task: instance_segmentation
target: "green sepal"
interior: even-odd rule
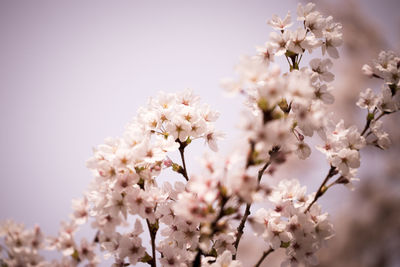
[[[291,51],[287,50],[285,54],[286,56],[290,58],[297,55],[297,54]]]
[[[188,137],[185,142],[187,144],[185,145],[189,145],[192,141],[190,137]]]
[[[157,232],[159,228],[159,223],[157,219],[156,222],[154,224],[150,224],[150,230],[152,233],[156,233]]]
[[[140,262],[146,263],[150,264],[153,260],[153,258],[146,252],[145,251],[145,256],[143,256],[140,260]]]
[[[269,105],[268,101],[264,98],[260,98],[257,103],[258,106],[261,110],[266,111],[268,110]]]
[[[281,241],[281,243],[280,247],[283,248],[288,248],[290,245],[290,241],[286,242]]]
[[[226,216],[234,214],[237,212],[237,209],[233,207],[228,207],[228,208],[224,210],[223,214]]]
[[[215,248],[212,248],[212,249],[207,256],[217,257],[218,255],[218,254]]]
[[[222,197],[225,198],[228,196],[228,192],[226,187],[224,186],[220,186],[219,189],[219,191]]]
[[[71,253],[71,257],[78,262],[80,262],[81,261],[79,257],[79,252],[75,249],[73,253],[72,255]]]
[[[372,121],[374,118],[374,113],[368,113],[367,116],[367,121]]]
[[[285,113],[289,113],[290,109],[289,110],[289,106],[286,99],[284,97],[278,104],[278,105],[283,112]]]
[[[137,183],[141,189],[144,189],[145,182],[143,178],[140,178],[139,182]]]
[[[141,166],[143,167],[135,167],[135,170],[138,175],[141,171],[145,170],[145,167]]]
[[[172,170],[176,172],[181,173],[183,169],[181,165],[180,167],[180,165],[176,163],[172,163]]]

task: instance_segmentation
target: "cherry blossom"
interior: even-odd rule
[[[256,48],[255,55],[242,57],[235,69],[238,78],[226,78],[221,83],[223,88],[232,95],[239,94],[245,98],[243,114],[238,120],[242,135],[226,156],[218,153],[218,145],[225,135],[214,126],[220,113],[201,101],[191,88],[177,93],[161,92],[146,103],[129,122],[120,137],[107,138],[93,150],[93,156],[85,163],[94,177],[84,197],[72,200],[72,213],[69,221],[62,222],[57,236],[46,236],[38,226],[28,229],[23,225],[10,220],[0,224],[0,237],[4,246],[0,246],[0,263],[7,266],[97,266],[104,258],[113,260],[112,266],[120,267],[145,263],[151,266],[183,266],[236,267],[244,265],[236,258],[241,252],[239,244],[249,224],[257,237],[264,242],[263,251],[255,266],[259,266],[269,254],[284,249],[285,255],[281,260],[282,266],[318,265],[317,253],[335,233],[328,215],[319,204],[319,200],[333,186],[343,184],[350,188],[356,188],[357,172],[362,163],[361,152],[366,145],[385,149],[391,148],[391,141],[381,118],[398,111],[400,107],[400,57],[393,52],[381,52],[371,65],[365,65],[361,68],[368,76],[380,79],[383,83],[379,90],[367,89],[361,93],[356,105],[367,112],[363,130],[335,117],[329,110],[329,105],[334,102],[333,67],[343,41],[342,26],[331,17],[322,15],[313,3],[297,6],[297,20],[292,23],[289,11],[283,20],[275,15],[267,23],[278,32],[272,32],[264,45]],[[328,172],[316,191],[311,193],[296,179],[283,179],[275,170],[286,167],[287,160],[296,161],[308,160],[313,151],[311,144],[319,138],[321,143],[315,147],[326,157]],[[185,155],[192,143],[201,139],[208,147],[201,161],[201,171],[193,173],[187,167]],[[89,222],[94,231],[94,237],[77,239],[79,227]],[[56,250],[61,257],[49,262],[40,254],[40,250]],[[286,69],[271,64],[278,56],[284,56],[288,64]],[[322,57],[315,57],[313,53],[317,48],[322,50]],[[149,244],[143,244],[144,235],[149,235]],[[168,180],[174,174],[180,181]],[[274,181],[264,178],[273,175]],[[290,29],[297,21],[296,30]]]

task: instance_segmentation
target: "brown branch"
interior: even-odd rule
[[[375,109],[372,113],[368,113],[367,115],[366,124],[364,127],[362,133],[361,131],[361,136],[365,136],[364,135],[370,127],[371,123],[374,122],[378,121],[380,119],[384,116],[395,112],[388,112],[384,111],[376,118],[374,118],[375,114],[375,113],[377,109],[375,107]]]
[[[326,192],[328,188],[325,186],[329,179],[338,173],[338,172],[336,168],[337,167],[331,166],[330,171],[329,169],[328,173],[320,186],[313,200],[309,205],[304,212],[305,213],[307,213],[315,202]]]
[[[158,223],[152,224],[150,222],[147,218],[146,220],[147,224],[151,240],[152,252],[152,259],[147,262],[150,266],[155,267],[156,267],[156,253],[155,249],[156,249],[155,241],[156,237],[156,234],[158,230]]]
[[[178,172],[181,173],[186,180],[187,182],[189,179],[187,172],[187,169],[184,154],[184,150],[187,145],[186,142],[181,142],[178,138],[177,141],[180,145],[179,150],[182,162],[183,168]]]
[[[264,251],[261,257],[258,261],[254,266],[255,267],[259,267],[264,260],[268,255],[274,251],[275,250],[271,248],[268,250]]]
[[[234,261],[235,260],[237,255],[237,250],[242,236],[244,232],[244,227],[250,213],[251,204],[249,202],[247,205],[246,203],[246,208],[243,216],[239,225],[237,229],[237,234],[236,239],[234,245],[236,251],[233,256]],[[271,160],[273,155],[271,155],[271,159],[265,163],[263,167],[259,170],[257,180],[258,178],[258,184],[259,184],[263,175],[265,171],[271,163]]]

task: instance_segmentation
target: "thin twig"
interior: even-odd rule
[[[292,66],[289,60],[287,55],[285,53],[285,56],[290,67],[291,69],[292,67]]]
[[[298,59],[297,63],[298,67],[300,63],[303,56],[303,55],[302,53]]]
[[[387,114],[390,114],[386,112],[383,112],[374,120],[377,121],[382,117]]]
[[[233,260],[235,260],[237,256],[237,250],[242,236],[244,232],[244,230],[245,224],[250,213],[251,204],[249,202],[246,206],[245,212],[237,229],[237,234],[234,246],[236,251],[235,250],[235,254],[232,256]]]
[[[271,159],[265,163],[263,167],[259,170],[258,175],[258,184],[260,184],[261,179],[265,171],[271,163]]]
[[[363,136],[369,128],[370,126],[371,120],[368,120],[367,118],[366,124],[362,132],[361,131],[361,136]]]
[[[374,118],[375,113],[377,109],[375,108],[374,112],[368,114],[366,124],[362,132],[361,131],[361,136],[365,136],[364,135],[370,127],[371,123],[374,122],[375,122],[382,118],[384,116],[392,113],[394,112],[388,112],[384,111],[376,118]],[[371,115],[373,117],[368,117]],[[368,137],[368,134],[367,135]]]
[[[305,213],[307,213],[315,202],[326,192],[327,188],[326,186],[325,186],[329,179],[338,173],[338,172],[336,168],[337,167],[331,166],[330,171],[329,169],[328,173],[320,186],[313,200],[304,212]]]
[[[328,185],[325,187],[328,189],[336,184],[345,184],[349,183],[349,180],[345,177],[341,175],[342,176],[339,176],[336,180],[332,182]]]
[[[246,206],[244,214],[238,227],[237,228],[237,234],[236,239],[234,245],[236,253],[233,255],[233,259],[235,260],[237,255],[237,250],[242,236],[244,232],[244,227],[250,213],[251,204],[249,202]],[[271,159],[265,163],[263,167],[259,170],[257,180],[258,178],[258,184],[259,184],[263,175],[265,171],[271,163]]]
[[[264,251],[261,257],[258,261],[254,266],[255,267],[259,267],[264,260],[268,255],[274,251],[275,250],[271,248],[268,250]]]
[[[189,179],[187,172],[187,169],[184,154],[184,150],[186,146],[186,142],[181,142],[178,138],[178,142],[180,145],[179,150],[182,162],[183,167],[181,172],[180,170],[180,172],[184,177],[186,180],[187,182]]]
[[[155,252],[156,247],[155,243],[156,235],[158,229],[154,224],[153,226],[147,218],[146,220],[147,224],[151,240],[152,252],[152,260],[148,262],[152,267],[156,267],[156,250]]]

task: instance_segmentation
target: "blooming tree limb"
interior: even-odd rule
[[[281,266],[318,265],[317,253],[333,235],[333,228],[328,215],[317,202],[331,186],[342,184],[352,187],[361,163],[360,150],[369,145],[386,150],[392,143],[383,128],[383,117],[397,112],[400,108],[400,57],[392,52],[381,52],[376,60],[363,68],[364,73],[383,82],[381,90],[376,92],[370,88],[360,94],[357,106],[367,110],[366,125],[360,133],[355,125],[347,126],[343,120],[337,121],[327,109],[334,101],[332,81],[336,78],[331,71],[343,40],[342,25],[329,16],[325,16],[315,9],[315,3],[297,6],[298,29],[294,29],[290,11],[283,20],[276,15],[267,22],[274,30],[265,45],[257,47],[257,55],[242,57],[236,69],[237,79],[223,79],[222,86],[231,94],[241,94],[245,99],[245,112],[240,125],[245,142],[238,142],[238,151],[233,151],[226,157],[216,154],[209,154],[203,158],[203,173],[189,175],[185,158],[186,148],[200,139],[215,153],[218,149],[218,143],[225,135],[214,128],[220,113],[201,101],[190,89],[174,94],[161,92],[144,106],[127,126],[121,137],[107,139],[93,151],[93,155],[87,162],[87,167],[92,171],[94,178],[88,190],[81,199],[72,200],[73,212],[69,221],[62,222],[57,236],[45,237],[40,228],[27,229],[21,224],[6,220],[0,227],[0,236],[3,241],[0,252],[0,264],[4,266],[96,266],[102,261],[95,249],[100,249],[102,257],[114,259],[113,267],[128,266],[143,262],[153,266],[234,267],[243,265],[239,260],[240,246],[246,223],[250,225],[256,236],[264,241],[267,247],[254,266],[260,266],[267,256],[279,249],[286,250]],[[307,194],[307,189],[296,179],[280,179],[277,185],[272,186],[262,177],[274,174],[277,168],[283,168],[289,157],[304,161],[312,154],[309,139],[317,134],[323,143],[316,148],[327,157],[329,171],[315,193]],[[96,234],[93,243],[83,239],[77,243],[76,231],[90,220]],[[167,169],[171,169],[183,177],[186,181],[160,184],[156,178],[162,176]],[[48,261],[38,252],[45,249],[60,251],[60,259]],[[274,60],[283,55],[289,64],[287,73],[273,65]],[[142,241],[144,220],[147,226],[151,247],[148,251]],[[318,48],[322,53],[322,58],[313,58],[303,67],[305,54],[312,56]],[[180,156],[182,166],[172,161],[170,157],[174,153]],[[268,202],[272,204],[253,211],[255,203]],[[328,182],[337,175],[336,181]]]

